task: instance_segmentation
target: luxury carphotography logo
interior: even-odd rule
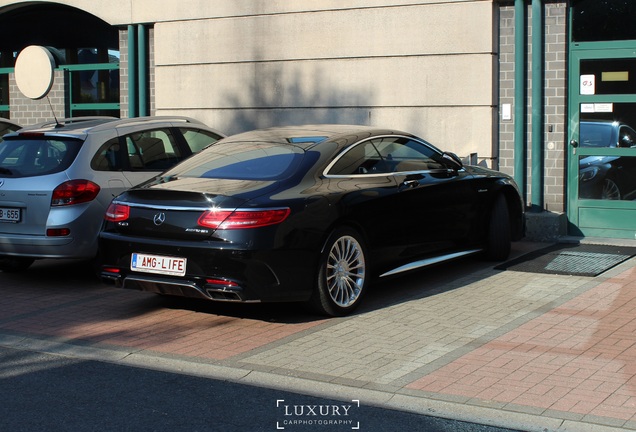
[[[326,430],[331,431],[360,430],[360,423],[357,417],[357,412],[360,407],[360,400],[352,400],[351,402],[318,404],[314,403],[301,403],[280,399],[276,401],[277,413],[276,429],[289,431],[312,430]]]

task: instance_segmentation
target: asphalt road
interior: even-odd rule
[[[500,432],[509,430],[366,406],[356,401],[327,400],[304,395],[193,376],[95,361],[0,347],[0,430],[16,432],[95,431],[208,431],[235,432],[276,431],[359,431]]]

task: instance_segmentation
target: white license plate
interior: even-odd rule
[[[186,272],[186,258],[153,255],[137,253],[133,253],[131,259],[131,270],[142,272],[179,276],[184,276]]]
[[[0,222],[19,222],[21,218],[21,210],[18,208],[0,208]]]

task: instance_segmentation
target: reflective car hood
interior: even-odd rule
[[[581,158],[579,162],[580,167],[610,163],[619,158],[615,156],[586,156],[588,157]]]

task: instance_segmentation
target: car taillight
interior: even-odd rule
[[[205,212],[198,220],[198,224],[204,227],[216,229],[233,229],[254,228],[277,224],[283,222],[288,216],[290,212],[290,208],[283,208],[281,209],[240,210],[230,211],[232,210],[210,210]]]
[[[100,186],[88,180],[71,180],[61,184],[54,189],[51,201],[51,206],[65,206],[78,204],[91,201],[97,196],[100,190]]]
[[[105,220],[112,222],[120,222],[124,221],[128,219],[130,214],[130,207],[126,205],[121,204],[111,203],[108,208],[104,216]]]

